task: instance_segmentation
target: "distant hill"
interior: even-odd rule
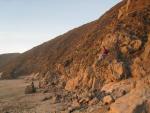
[[[10,61],[14,59],[15,58],[21,54],[17,53],[10,53],[8,54],[1,54],[0,57],[0,68],[1,68],[5,65]]]

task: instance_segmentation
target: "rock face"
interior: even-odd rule
[[[132,89],[137,88],[137,81],[144,78],[148,76],[150,72],[150,15],[150,0],[123,0],[100,18],[99,19],[72,30],[50,41],[36,47],[22,54],[5,64],[0,68],[0,72],[3,72],[2,78],[6,79],[11,78],[15,78],[21,75],[31,75],[33,79],[38,79],[40,82],[42,88],[52,88],[61,89],[65,90],[69,92],[81,93],[88,92],[92,92],[96,91],[99,92],[96,96],[100,101],[104,96],[111,95],[113,99],[118,100],[113,103],[111,107],[111,111],[116,113],[120,113],[127,108],[129,108],[129,112],[136,112],[139,105],[140,107],[147,106],[145,99],[141,98],[141,92],[137,92],[138,97],[132,93]],[[117,102],[123,103],[127,103],[127,101],[122,101],[122,98],[126,98],[123,100],[128,100],[128,98],[135,98],[138,100],[130,99],[135,103],[129,107],[131,103],[127,104],[120,104],[121,111],[118,107]],[[104,47],[109,51],[105,55]],[[99,60],[99,56],[103,56],[101,61]],[[141,91],[146,91],[144,86]],[[102,96],[102,91],[104,91],[104,95]],[[83,101],[86,105],[88,102]],[[147,96],[147,93],[142,94]],[[79,99],[82,100],[87,100],[85,99]]]
[[[71,91],[77,89],[81,86],[83,86],[85,88],[90,89],[94,89],[95,87],[100,88],[99,79],[97,78],[96,77],[94,74],[93,68],[91,67],[89,67],[85,70],[81,70],[81,72],[79,72],[79,76],[78,76],[74,78],[69,80],[66,85],[65,88],[67,90]],[[81,74],[83,75],[80,75]]]
[[[128,113],[149,113],[149,107],[150,91],[150,76],[148,77],[141,81],[141,80],[137,82],[137,87],[134,89],[128,94],[127,95],[120,98],[113,104],[112,104],[110,108],[110,112],[108,113],[125,113],[123,112]]]
[[[94,97],[96,98],[94,98],[90,101],[89,102],[88,104],[90,105],[94,105],[98,103],[99,102],[98,98]]]
[[[109,96],[105,96],[103,99],[104,104],[110,104],[115,100],[111,97],[113,96],[107,95]]]
[[[49,89],[55,92],[59,90],[62,91],[60,96],[52,98],[52,103],[57,103],[61,102],[61,98],[65,91],[69,94],[65,97],[64,101],[67,96],[75,106],[71,106],[71,112],[76,112],[75,110],[85,107],[89,107],[97,108],[97,104],[100,110],[94,112],[96,113],[101,111],[105,113],[149,113],[150,104],[149,99],[150,101],[150,82],[149,78],[150,68],[150,7],[150,0],[124,0],[115,6],[100,18],[92,22],[70,31],[50,41],[36,47],[24,53],[19,55],[8,62],[4,63],[2,67],[0,64],[1,79],[16,78],[22,75],[30,75],[27,80],[39,80],[39,88],[46,88],[46,92]],[[35,88],[31,85],[26,87],[25,93],[33,93]],[[108,50],[106,55],[104,47]],[[90,113],[94,113],[93,109]]]
[[[110,76],[112,76],[114,80],[120,80],[125,76],[122,74],[126,73],[125,70],[125,68],[123,62],[120,62],[114,61],[113,61],[111,66],[110,64],[110,67],[112,71],[112,75]]]
[[[15,78],[21,75],[30,75],[34,76],[33,79],[39,79],[43,87],[46,84],[53,85],[61,87],[69,91],[73,91],[79,89],[84,89],[91,90],[100,89],[106,83],[118,81],[132,77],[142,77],[150,72],[149,65],[149,49],[150,41],[149,37],[150,31],[150,7],[149,9],[150,1],[148,0],[139,0],[135,1],[131,0],[124,0],[109,11],[105,14],[99,19],[90,23],[70,31],[67,33],[52,40],[34,48],[20,55],[12,60],[6,65],[0,68],[0,72],[4,72],[2,78]],[[102,61],[98,62],[98,57],[103,54],[103,46],[110,51],[108,54]]]

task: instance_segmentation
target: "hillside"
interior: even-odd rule
[[[25,74],[34,73],[32,72],[38,73],[39,71],[42,75],[42,73],[46,73],[49,69],[50,70],[54,71],[54,64],[59,64],[63,65],[64,62],[70,57],[76,57],[75,54],[81,56],[83,55],[81,54],[84,50],[80,50],[81,47],[83,49],[83,46],[87,44],[85,43],[88,41],[92,44],[91,39],[92,41],[92,36],[94,39],[94,33],[95,35],[98,29],[104,29],[102,28],[106,26],[106,24],[109,24],[113,15],[112,16],[113,13],[117,16],[116,6],[111,12],[110,10],[109,12],[99,19],[91,23],[89,23],[73,30],[69,31],[69,32],[41,45],[34,48],[24,53],[18,58],[13,61],[10,62],[9,65],[7,65],[0,69],[2,71],[6,74],[2,75],[6,78],[11,78],[14,76],[13,74],[14,70],[17,70],[16,74],[15,72],[15,76],[19,76]],[[80,53],[76,53],[78,50],[82,51]],[[103,31],[106,31],[105,28]],[[99,37],[101,37],[102,33]],[[117,6],[118,8],[119,6],[119,5]],[[101,32],[103,32],[102,31],[98,31]],[[87,46],[89,45],[90,46],[88,43]],[[24,70],[25,68],[25,72]]]
[[[146,111],[144,113],[150,113],[141,105],[145,105],[145,101],[149,100],[149,93],[145,93],[150,91],[150,79],[149,77],[150,69],[150,14],[150,0],[124,0],[118,4],[111,9],[98,19],[90,23],[84,25],[78,28],[76,28],[66,33],[40,45],[22,54],[8,62],[7,64],[0,67],[0,72],[3,73],[1,77],[8,79],[12,78],[16,78],[23,75],[29,75],[39,80],[42,85],[50,88],[54,88],[71,92],[74,92],[78,95],[84,92],[99,91],[105,90],[103,91],[108,95],[115,94],[116,98],[113,98],[117,101],[111,105],[109,104],[115,101],[111,101],[107,102],[105,103],[109,105],[110,109],[109,113],[141,113],[143,112],[137,112],[138,108],[131,104],[134,104],[141,107]],[[103,46],[109,51],[107,55],[99,61],[98,57],[104,53]],[[114,91],[122,90],[116,86],[125,88],[125,93],[129,93],[121,99],[120,97],[126,94],[123,92],[119,93],[113,92]],[[137,101],[131,100],[137,96]],[[124,112],[126,107],[129,108],[127,112]],[[137,87],[133,84],[137,82]],[[129,103],[125,107],[124,103]],[[142,88],[141,92],[137,89]],[[110,86],[114,86],[112,90]],[[99,97],[96,97],[101,99],[103,96]],[[82,100],[82,104],[86,104]],[[143,96],[140,95],[145,95],[145,99]],[[131,99],[127,102],[128,98]],[[120,106],[116,103],[120,103]],[[133,86],[132,88],[129,86]]]
[[[148,42],[149,26],[149,0],[139,1],[139,0],[135,2],[128,3],[129,6],[124,6],[126,0],[120,3],[107,12],[99,19],[75,29],[68,32],[50,41],[36,47],[22,54],[16,59],[12,60],[9,64],[2,67],[0,71],[4,73],[3,78],[11,78],[23,75],[26,75],[34,73],[39,73],[39,77],[40,76],[44,77],[47,72],[54,73],[61,76],[67,77],[68,80],[77,76],[82,76],[80,71],[85,71],[88,67],[93,65],[96,60],[98,55],[102,53],[103,45],[108,49],[113,49],[115,46],[115,39],[122,41],[118,46],[121,51],[116,52],[120,55],[123,53],[124,59],[119,59],[111,58],[111,61],[117,60],[119,62],[131,64],[126,67],[128,69],[135,58],[135,56],[144,54],[144,50],[147,42]],[[106,74],[103,74],[102,78],[105,82],[105,78],[108,79]],[[100,70],[95,69],[96,73],[100,73]],[[140,46],[134,48],[131,46]],[[125,45],[130,42],[130,45]],[[99,69],[99,66],[94,67]],[[112,50],[111,54],[114,54]],[[114,58],[114,55],[110,56]],[[126,76],[132,76],[129,74]],[[130,73],[132,72],[127,72]]]
[[[0,57],[0,68],[1,68],[10,61],[20,55],[19,53],[11,53],[7,54],[1,54]]]
[[[1,54],[0,57],[0,69],[4,67],[5,65],[9,64],[9,62],[18,57],[16,56],[19,56],[19,53],[10,53],[8,54]],[[0,72],[0,79],[4,78],[2,77],[3,73],[4,72]]]
[[[133,62],[135,60],[131,58],[137,54],[139,55],[143,55],[145,46],[148,41],[149,25],[149,0],[142,1],[137,1],[132,3],[128,3],[127,9],[124,5],[125,1],[118,4],[105,14],[99,19],[75,29],[70,31],[69,32],[41,45],[34,48],[22,54],[16,59],[12,60],[9,64],[2,67],[0,71],[4,73],[3,78],[10,78],[33,73],[38,73],[42,76],[45,76],[46,73],[50,71],[51,73],[60,74],[68,78],[68,79],[76,77],[79,72],[78,76],[83,73],[79,73],[81,70],[85,71],[88,66],[92,66],[97,58],[97,57],[102,51],[103,46],[109,49],[114,48],[115,44],[114,40],[118,39],[123,42],[119,44],[119,48],[121,52],[120,54],[124,54],[125,58],[120,60],[128,60],[127,62],[119,61],[125,63]],[[137,43],[142,44],[138,47],[132,48]],[[127,43],[131,43],[130,47],[125,45]],[[70,73],[67,73],[66,70],[70,70]],[[97,74],[101,70],[96,70]],[[108,78],[103,76],[102,79]],[[132,7],[136,4],[137,7]],[[128,59],[130,56],[130,62]],[[116,59],[111,59],[112,61]],[[122,53],[127,52],[126,54]],[[67,66],[64,64],[67,63]],[[133,51],[129,53],[129,51]],[[100,67],[95,67],[98,68]],[[130,76],[132,75],[127,75]]]
[[[56,75],[61,78],[65,77],[65,80],[73,79],[78,76],[79,78],[82,76],[84,71],[85,73],[90,69],[95,73],[94,77],[98,75],[98,79],[103,82],[107,80],[107,81],[115,79],[106,73],[110,73],[110,70],[108,70],[110,66],[107,62],[108,61],[112,62],[111,63],[112,66],[115,61],[119,65],[124,64],[123,70],[128,70],[123,72],[119,75],[122,78],[133,76],[131,68],[134,63],[134,59],[141,59],[145,70],[149,72],[147,59],[148,55],[147,51],[149,51],[144,49],[148,47],[148,39],[150,26],[149,17],[149,0],[140,1],[138,0],[135,2],[130,0],[125,4],[126,1],[121,2],[105,14],[99,19],[75,29],[68,32],[50,41],[36,47],[22,54],[17,58],[12,60],[6,65],[0,68],[0,71],[3,72],[3,78],[14,78],[23,75],[28,75],[34,73],[39,73],[39,77],[49,76],[49,79],[52,74]],[[108,58],[103,61],[100,65],[92,67],[98,58],[98,55],[102,53],[103,49],[103,45],[104,47],[112,51],[111,52]],[[119,40],[119,44],[116,43],[116,40]],[[117,44],[117,52],[112,49],[116,49]],[[100,71],[100,67],[105,69],[101,69]],[[145,53],[147,56],[144,57]],[[106,66],[99,66],[104,65]]]

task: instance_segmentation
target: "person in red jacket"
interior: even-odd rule
[[[109,52],[109,50],[104,47],[106,46],[103,46],[104,51],[103,54],[107,55]]]
[[[103,52],[104,53],[100,54],[98,61],[103,61],[101,60],[105,59],[105,57],[109,54],[109,50],[104,47],[106,46],[103,46]]]

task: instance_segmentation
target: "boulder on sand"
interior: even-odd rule
[[[25,94],[31,94],[36,92],[36,89],[33,82],[29,85],[27,86],[26,86],[25,90]]]

